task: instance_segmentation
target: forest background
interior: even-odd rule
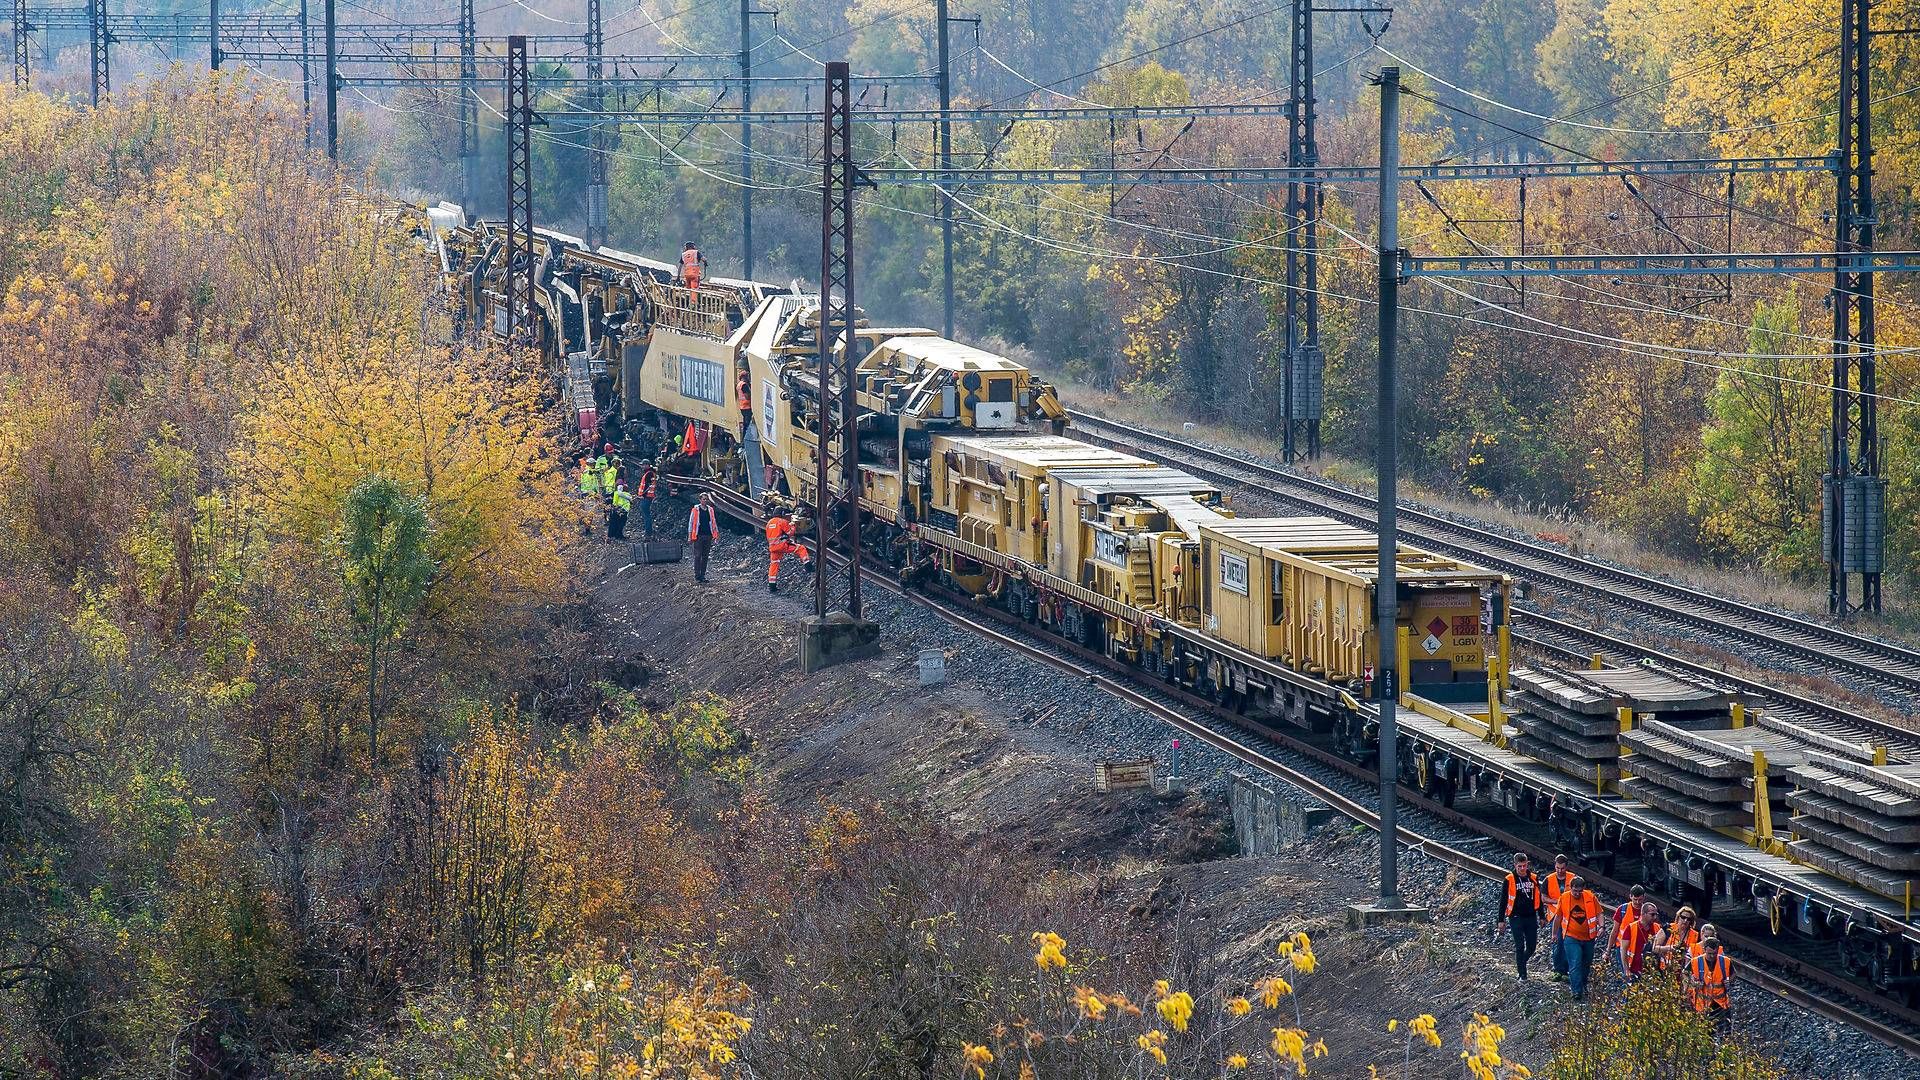
[[[1823,581],[1818,503],[1825,461],[1832,324],[1826,277],[1733,277],[1417,281],[1404,296],[1402,459],[1429,489],[1581,519],[1672,555],[1799,582]],[[1393,62],[1421,96],[1407,99],[1405,161],[1825,155],[1835,147],[1838,0],[1404,0],[1390,16],[1316,15],[1320,161],[1334,165],[1377,161],[1377,109],[1366,76]],[[1269,439],[1282,409],[1282,253],[1289,241],[1277,188],[1185,186],[977,188],[956,195],[959,336],[1021,355],[1061,380]],[[1288,5],[1154,0],[989,1],[966,7],[982,24],[954,26],[955,102],[978,106],[1278,101],[1287,97]],[[1727,178],[1531,181],[1523,199],[1519,182],[1433,184],[1404,192],[1403,238],[1413,251],[1447,254],[1632,252],[1832,250],[1833,180],[1819,173],[1738,177],[1729,205]],[[659,258],[696,239],[721,274],[740,272],[738,128],[637,127],[613,137],[612,242]],[[960,125],[955,136],[959,164],[1176,166],[1285,163],[1285,122],[1261,118],[1184,123]],[[1327,185],[1321,219],[1326,451],[1335,458],[1371,458],[1375,194],[1369,185]],[[797,1],[754,29],[756,73],[817,76],[817,59],[849,58],[857,73],[927,73],[936,64],[930,5],[912,0]],[[941,267],[935,192],[886,186],[860,193],[858,296],[875,319],[940,326]],[[1920,491],[1910,484],[1920,443],[1913,285],[1892,274],[1879,279],[1881,429],[1890,491],[1889,588],[1903,609],[1920,565]],[[811,182],[816,131],[792,126],[758,130],[753,146],[758,277],[809,282],[817,275],[818,199],[790,189]],[[1875,195],[1881,248],[1913,247],[1918,40],[1889,35],[1875,40]],[[437,197],[458,191],[457,140],[446,95],[435,90],[367,112],[368,138],[355,149],[394,188]],[[647,45],[728,54],[739,47],[737,12],[731,4],[693,3],[611,22],[609,50]],[[583,223],[587,137],[564,124],[535,136],[539,218],[578,230]],[[871,124],[861,158],[895,165],[933,165],[929,130]],[[1875,3],[1876,26],[1912,26],[1920,4]],[[756,109],[810,107],[818,97],[761,90]],[[498,170],[485,168],[482,212],[503,206]],[[495,116],[482,109],[486,163],[500,160]],[[897,83],[887,104],[926,103],[930,89]],[[565,28],[511,9],[497,16],[544,33]],[[578,20],[577,4],[540,7],[557,20]]]

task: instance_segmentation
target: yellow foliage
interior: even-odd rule
[[[1068,966],[1063,950],[1067,942],[1058,935],[1050,932],[1035,932],[1032,936],[1032,941],[1040,947],[1034,958],[1036,965],[1040,970],[1059,969],[1063,970]]]

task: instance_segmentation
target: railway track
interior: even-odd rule
[[[942,619],[1038,661],[1080,677],[1246,765],[1298,787],[1346,817],[1378,832],[1380,816],[1367,799],[1378,790],[1372,771],[1285,733],[1252,724],[1201,699],[1169,687],[1141,688],[1138,674],[1095,652],[1032,631],[1010,615],[952,594],[938,594],[940,602],[889,585],[890,590],[926,606]],[[1920,1013],[1885,1002],[1867,990],[1760,939],[1722,928],[1721,936],[1738,955],[1737,977],[1766,993],[1794,1003],[1920,1058]],[[1508,868],[1484,856],[1525,849],[1541,865],[1550,865],[1554,852],[1537,839],[1499,829],[1403,785],[1398,791],[1405,810],[1399,832],[1401,845],[1488,882],[1502,880]],[[1624,897],[1629,885],[1582,867],[1589,880],[1616,897]]]
[[[1403,503],[1399,512],[1399,534],[1416,544],[1525,578],[1542,594],[1595,602],[1636,613],[1650,624],[1687,637],[1711,636],[1735,644],[1740,652],[1780,667],[1848,685],[1868,685],[1907,705],[1920,705],[1920,651],[1858,635],[1578,556],[1544,545],[1466,523]],[[1158,460],[1229,488],[1248,489],[1366,529],[1375,525],[1373,496],[1155,432],[1075,410],[1069,433],[1087,441]]]
[[[1513,633],[1514,644],[1576,664],[1589,660],[1596,653],[1619,667],[1641,662],[1684,676],[1735,689],[1756,697],[1761,711],[1820,734],[1865,744],[1885,744],[1892,759],[1920,760],[1920,733],[1888,722],[1661,651],[1596,630],[1529,611]]]
[[[909,589],[885,574],[869,572],[863,579],[963,630],[1082,679],[1248,766],[1300,789],[1342,815],[1377,832],[1380,826],[1375,800],[1379,781],[1373,770],[1287,732],[1256,724],[1182,689],[1151,680],[1103,654],[1036,630],[1009,613],[939,588]],[[1721,936],[1743,961],[1735,967],[1739,980],[1920,1058],[1920,1011],[1906,1009],[1827,969],[1813,957],[1794,956],[1761,939],[1723,927]],[[1554,852],[1544,837],[1519,835],[1400,785],[1402,812],[1398,830],[1401,845],[1487,882],[1501,880],[1507,868],[1489,858],[1524,849],[1541,864],[1550,864]],[[1578,657],[1615,649],[1634,650],[1640,647],[1568,624],[1571,640],[1528,642]],[[678,481],[673,487],[712,492],[722,512],[754,528],[762,524],[756,502],[714,483]],[[1598,888],[1623,898],[1629,886],[1588,868],[1580,868]],[[1796,699],[1815,711],[1830,708],[1807,699]],[[844,566],[844,554],[828,551],[830,561]],[[1683,667],[1687,661],[1663,658]]]
[[[1247,766],[1300,789],[1342,815],[1377,832],[1381,824],[1373,800],[1379,784],[1372,770],[1288,733],[1258,725],[1178,688],[1155,682],[1099,653],[1032,629],[1011,614],[940,589],[910,590],[883,573],[872,573],[865,580],[957,627],[1046,665],[1081,678]],[[1888,1003],[1866,988],[1824,969],[1817,961],[1788,954],[1760,939],[1722,928],[1722,936],[1744,961],[1736,966],[1737,977],[1765,993],[1786,1000],[1920,1058],[1920,1013]],[[1554,853],[1539,838],[1516,835],[1402,785],[1399,790],[1403,810],[1398,831],[1401,845],[1489,883],[1503,878],[1507,868],[1489,858],[1524,849],[1545,865]],[[722,487],[697,481],[673,486],[713,492],[722,512],[753,527],[761,524],[756,503]],[[1587,878],[1616,896],[1624,896],[1629,886],[1584,868]],[[845,556],[830,550],[826,557],[843,565]]]
[[[1043,663],[1082,678],[1244,764],[1301,789],[1344,816],[1378,832],[1380,817],[1368,799],[1379,789],[1370,769],[1285,733],[1250,723],[1202,699],[1167,686],[1142,687],[1139,674],[1096,652],[1033,631],[1013,616],[934,589],[935,600],[888,584],[889,590],[923,605],[949,623]],[[1736,976],[1766,993],[1794,1003],[1920,1058],[1920,1013],[1890,1004],[1807,958],[1794,956],[1763,940],[1722,928],[1721,936],[1740,957]],[[1488,882],[1502,880],[1508,868],[1485,857],[1524,849],[1542,865],[1550,865],[1554,852],[1537,839],[1498,828],[1402,785],[1403,816],[1399,831],[1401,845]],[[1616,897],[1624,897],[1629,885],[1582,867],[1589,880]]]

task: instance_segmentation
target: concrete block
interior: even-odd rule
[[[1384,903],[1378,899],[1370,902],[1352,904],[1347,907],[1347,922],[1350,929],[1358,930],[1385,923],[1408,923],[1428,921],[1432,916],[1429,909],[1400,902]]]
[[[1333,810],[1319,802],[1292,797],[1265,780],[1237,774],[1232,779],[1230,799],[1236,835],[1242,856],[1269,856],[1278,854],[1284,847],[1305,837],[1332,818]]]
[[[633,545],[639,557],[637,561],[648,563],[677,563],[682,560],[684,545],[676,541],[640,541]]]
[[[824,617],[809,616],[801,621],[801,666],[803,673],[810,673],[837,664],[874,656],[880,652],[878,624],[869,620],[855,618],[844,612],[832,612]]]

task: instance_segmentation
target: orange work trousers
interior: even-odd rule
[[[769,541],[769,566],[767,578],[769,584],[777,583],[779,572],[783,557],[789,555],[796,555],[804,562],[810,561],[810,554],[805,546],[783,538]]]

